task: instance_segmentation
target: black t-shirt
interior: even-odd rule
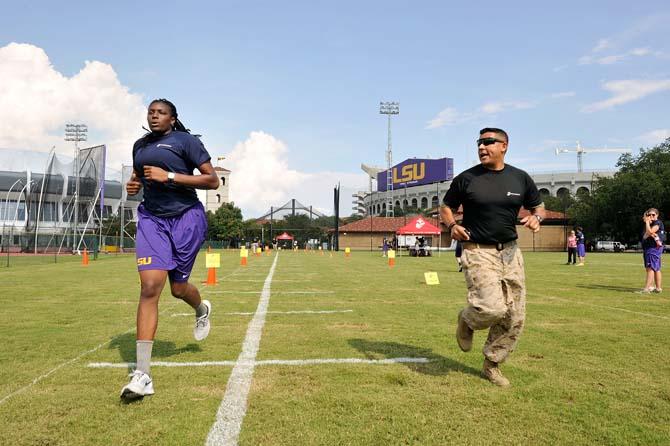
[[[133,165],[134,169],[140,177],[144,190],[143,203],[146,210],[155,216],[166,217],[178,215],[199,202],[195,188],[182,185],[155,182],[143,179],[143,169],[145,165],[159,167],[169,172],[192,175],[195,168],[210,160],[211,158],[201,141],[196,137],[186,132],[172,131],[166,135],[143,146],[143,139],[136,141],[133,148]]]
[[[443,200],[444,204],[455,210],[462,204],[464,217],[462,224],[470,233],[470,241],[485,244],[505,243],[517,239],[516,225],[518,213],[521,206],[531,210],[543,203],[533,179],[524,171],[507,164],[501,171],[494,171],[487,169],[481,165],[477,165],[459,174],[453,181]]]

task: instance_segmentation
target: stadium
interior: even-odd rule
[[[369,175],[370,187],[368,191],[359,191],[353,195],[353,211],[359,215],[371,215],[375,216],[386,215],[388,203],[393,203],[393,208],[401,209],[426,210],[437,208],[444,194],[449,187],[454,176],[454,164],[451,158],[430,159],[416,158],[409,158],[393,166],[389,176],[389,170],[362,164],[361,169]],[[582,172],[578,170],[573,172],[529,173],[543,196],[552,196],[589,194],[593,189],[593,183],[596,178],[613,176],[615,172],[603,170]]]

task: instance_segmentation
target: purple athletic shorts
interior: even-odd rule
[[[584,244],[578,244],[577,247],[577,256],[580,257],[585,257],[586,253],[585,246]]]
[[[170,282],[187,282],[200,248],[205,239],[207,230],[207,221],[202,203],[198,203],[185,211],[181,214],[173,217],[157,217],[145,210],[142,203],[138,208],[138,219],[136,241],[136,254],[138,271],[149,270],[164,270],[168,271]]]
[[[663,250],[663,247],[654,247],[652,248],[647,248],[643,250],[643,256],[645,268],[649,268],[654,271],[661,271],[661,258]]]

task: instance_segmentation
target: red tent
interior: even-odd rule
[[[275,238],[278,240],[292,240],[295,238],[286,232],[283,232],[283,233]]]
[[[416,217],[407,224],[408,225],[403,226],[396,231],[397,234],[402,235],[440,235],[441,231],[439,228],[433,225],[421,217]]]

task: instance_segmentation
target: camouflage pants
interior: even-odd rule
[[[484,356],[494,362],[503,362],[514,349],[524,325],[526,299],[524,266],[522,254],[515,241],[506,244],[501,252],[494,247],[484,246],[472,243],[466,243],[463,250],[462,261],[468,292],[467,300],[468,306],[464,309],[462,317],[472,330],[489,329],[488,337],[483,349]]]

